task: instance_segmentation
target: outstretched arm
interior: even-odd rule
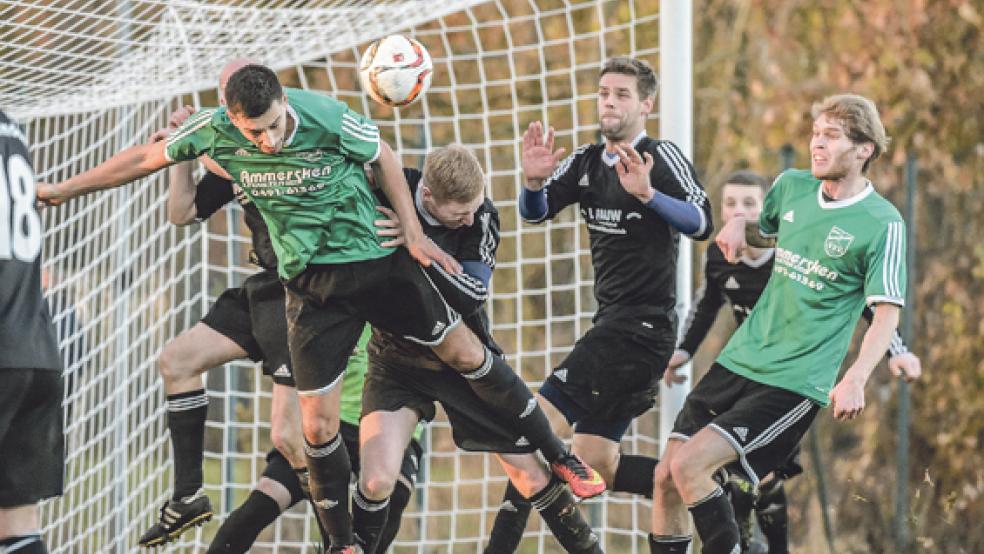
[[[60,183],[54,184],[39,183],[37,192],[38,200],[49,205],[58,205],[75,197],[106,189],[115,188],[151,174],[173,163],[165,155],[165,143],[162,141],[145,144],[136,145],[122,151],[95,167]]]
[[[840,382],[831,390],[830,395],[834,410],[834,416],[838,419],[852,419],[861,413],[865,407],[864,394],[864,387],[874,368],[886,351],[899,321],[901,307],[888,303],[880,303],[874,306],[874,316],[869,328],[863,337],[859,353],[853,364],[848,368]]]

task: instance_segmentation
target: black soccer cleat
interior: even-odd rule
[[[210,520],[214,515],[209,499],[201,489],[193,495],[177,500],[168,500],[160,510],[159,520],[139,538],[139,545],[146,547],[156,547],[177,539],[181,534],[192,527],[199,526]]]

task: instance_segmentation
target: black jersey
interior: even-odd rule
[[[495,254],[499,244],[499,218],[497,209],[488,197],[475,213],[473,225],[452,229],[444,226],[424,210],[419,186],[422,175],[417,169],[403,168],[423,231],[433,241],[446,252],[460,262],[482,262],[491,269],[495,267]],[[431,349],[405,340],[374,328],[369,347],[370,352],[377,355],[396,355],[406,359],[418,360],[418,365],[435,369],[444,366]],[[470,306],[468,295],[461,295],[462,301],[446,298],[452,307],[462,313],[464,322],[477,336],[483,344],[496,354],[501,354],[502,350],[492,338],[488,316],[484,306]],[[474,288],[474,279],[462,274],[459,278],[462,288]],[[377,190],[377,197],[381,204],[389,207],[390,204],[381,191]]]
[[[726,301],[730,303],[736,321],[740,325],[749,314],[764,290],[772,272],[774,249],[765,249],[761,255],[754,260],[744,255],[737,264],[728,263],[718,245],[711,242],[705,254],[703,280],[695,295],[694,303],[685,326],[684,338],[679,347],[692,355],[708,333],[720,308]]]
[[[720,308],[726,301],[730,304],[737,324],[741,325],[752,310],[765,288],[772,273],[774,258],[774,249],[764,249],[758,258],[750,258],[746,255],[742,256],[737,264],[728,263],[718,245],[713,242],[707,248],[704,263],[704,277],[701,285],[695,295],[694,303],[685,325],[684,337],[678,347],[692,356],[708,333]],[[894,355],[907,352],[907,348],[896,330],[890,343],[888,355]],[[862,316],[870,323],[874,316],[869,307],[865,307]]]
[[[25,137],[20,127],[0,111],[0,368],[14,368],[62,370],[62,363],[49,310],[41,289],[41,249],[43,238],[41,222],[36,206],[36,182]]]
[[[195,195],[196,217],[199,221],[207,219],[227,203],[236,199],[244,210],[244,220],[252,235],[252,246],[251,261],[265,269],[277,271],[277,260],[266,224],[257,208],[240,188],[229,180],[210,172],[206,172],[205,176],[199,181]]]
[[[611,316],[659,312],[671,317],[675,306],[675,290],[678,244],[678,232],[654,211],[624,190],[614,167],[614,161],[604,158],[605,144],[593,144],[580,147],[561,163],[545,184],[548,210],[544,217],[530,222],[537,222],[552,218],[565,207],[576,202],[588,228],[595,279],[595,294],[598,304],[595,320]],[[703,224],[692,238],[705,241],[713,229],[710,204],[691,164],[672,142],[641,136],[634,148],[641,153],[649,152],[655,162],[650,174],[652,187],[674,198],[691,203],[700,211]]]

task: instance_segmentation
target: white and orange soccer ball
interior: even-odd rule
[[[390,35],[372,43],[363,54],[359,66],[359,76],[362,88],[373,100],[389,107],[401,107],[410,104],[420,97],[429,88],[433,72],[432,60],[427,50],[417,40],[401,35]]]

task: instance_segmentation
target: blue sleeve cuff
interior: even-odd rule
[[[654,211],[680,232],[688,235],[697,236],[701,235],[706,227],[706,221],[702,211],[692,204],[672,197],[655,189],[653,196],[645,205]]]
[[[492,269],[483,262],[479,261],[461,261],[463,272],[481,281],[483,285],[487,288],[489,285],[492,274]]]
[[[519,211],[522,218],[528,221],[540,221],[547,215],[548,207],[545,188],[533,192],[525,187],[522,187],[519,199]]]

